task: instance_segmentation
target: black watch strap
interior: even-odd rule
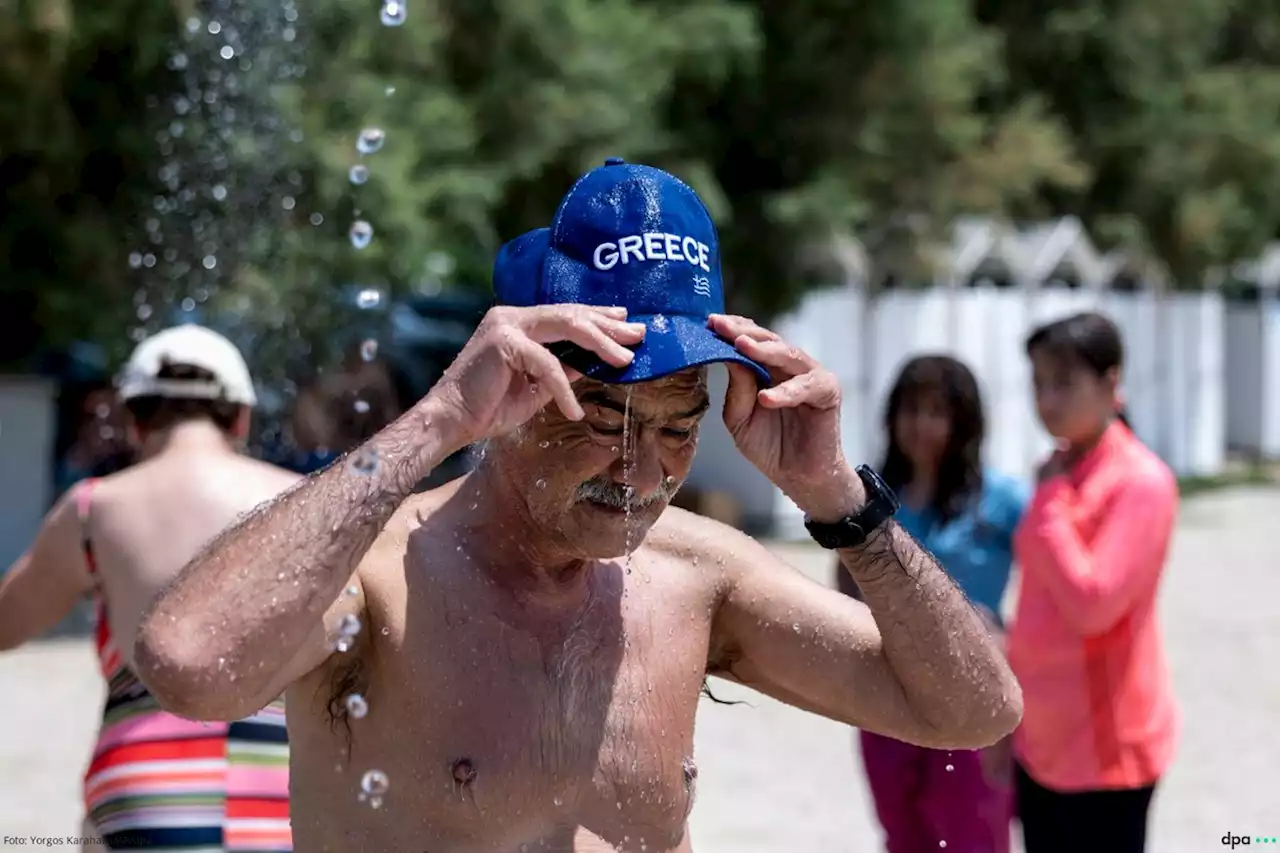
[[[899,503],[893,492],[869,466],[861,465],[855,470],[864,485],[868,502],[854,514],[833,522],[818,522],[806,517],[805,526],[812,537],[821,547],[832,550],[862,545],[872,533],[896,513]]]

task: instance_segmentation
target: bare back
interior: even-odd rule
[[[242,515],[285,490],[301,478],[292,472],[225,450],[173,449],[99,482],[93,491],[88,530],[106,597],[110,630],[126,663],[132,666],[134,641],[143,611],[209,540]]]

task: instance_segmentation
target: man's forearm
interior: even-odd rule
[[[411,494],[416,484],[453,451],[445,424],[432,422],[430,410],[421,403],[347,456],[261,507],[214,539],[155,602],[143,622],[138,654],[162,652],[155,647],[178,642],[181,636],[198,637],[198,648],[174,655],[186,666],[208,671],[213,661],[230,678],[267,678],[289,662],[348,583],[357,566],[399,505]]]
[[[1020,714],[1021,704],[1019,688],[983,619],[934,558],[896,523],[889,522],[861,547],[839,551],[841,562],[857,584],[880,629],[884,653],[919,719],[940,732],[963,732],[992,743],[1010,730],[1009,717]]]

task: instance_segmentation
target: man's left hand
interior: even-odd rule
[[[746,318],[732,315],[711,315],[709,327],[744,354],[768,369],[775,385],[760,390],[754,373],[739,364],[727,363],[730,381],[722,417],[740,452],[812,518],[834,522],[859,508],[865,499],[861,482],[844,457],[841,444],[840,421],[841,388],[835,376],[808,354],[786,343],[775,333]]]

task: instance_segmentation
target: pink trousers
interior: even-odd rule
[[[885,832],[887,853],[968,853],[1009,853],[1013,795],[1011,786],[988,782],[977,751],[939,751],[911,745],[875,734],[860,731],[862,755],[878,818]]]

